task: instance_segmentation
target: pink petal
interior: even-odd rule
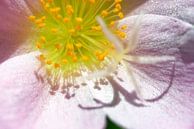
[[[194,7],[194,1],[192,0],[148,0],[147,2],[135,10],[131,13],[132,15],[137,14],[141,12],[141,13],[152,14],[164,15],[176,17],[191,23],[194,23],[193,17],[194,17],[193,9],[194,11],[193,5]]]
[[[89,99],[90,94],[87,87],[81,89],[77,92],[76,97],[68,100],[61,94],[57,94],[56,96],[50,96],[50,95],[47,89],[49,89],[45,83],[38,81],[37,77],[34,73],[38,69],[40,65],[35,57],[36,53],[32,53],[20,56],[8,60],[0,65],[0,92],[1,90],[0,99],[0,129],[62,129],[66,128],[71,129],[92,129],[90,128],[98,129],[102,129],[105,125],[105,116],[101,110],[88,111],[80,109],[77,104],[82,104],[90,102],[94,100]]]
[[[139,40],[137,48],[134,52],[130,53],[131,55],[148,56],[148,55],[157,56],[168,55],[176,57],[176,61],[174,63],[169,61],[166,62],[149,65],[138,64],[130,62],[129,64],[133,66],[132,71],[137,82],[137,86],[141,88],[142,96],[146,102],[144,106],[134,106],[126,102],[130,100],[137,101],[139,100],[134,100],[134,96],[128,96],[131,94],[126,95],[124,91],[130,89],[134,85],[132,82],[128,83],[127,82],[123,83],[123,87],[117,85],[113,86],[124,95],[124,100],[121,104],[114,108],[104,110],[106,111],[111,118],[125,127],[129,128],[138,129],[193,129],[194,125],[194,66],[194,61],[192,57],[186,61],[183,57],[182,49],[187,52],[185,56],[190,56],[194,53],[186,50],[188,44],[193,47],[193,37],[191,33],[193,30],[193,26],[182,21],[172,18],[164,16],[152,15],[145,15],[142,20],[142,24],[139,36]],[[130,26],[127,31],[130,35],[130,30],[132,29],[134,20],[137,17],[129,17],[125,19],[119,24],[126,24]],[[127,79],[121,70],[120,76]],[[123,88],[124,86],[125,90]]]
[[[76,97],[69,100],[63,98],[65,97],[61,95],[57,95],[55,96],[50,98],[50,100],[46,106],[45,106],[44,110],[37,120],[36,124],[35,122],[35,128],[33,129],[66,129],[64,128],[73,129],[103,129],[105,125],[105,114],[101,111],[103,110],[84,110],[78,107],[78,103],[82,103],[81,102],[83,98],[77,94],[76,93]],[[86,99],[87,96],[85,95],[81,95]],[[86,92],[82,92],[82,94],[86,94]]]
[[[17,48],[25,42],[29,33],[29,29],[30,25],[27,18],[27,15],[29,15],[30,11],[24,1],[18,0],[20,1],[8,0],[1,0],[0,3],[0,45],[0,63],[4,61],[17,50]]]
[[[0,129],[7,129],[22,128],[20,127],[27,123],[27,119],[31,119],[31,115],[33,111],[35,111],[36,108],[42,95],[43,89],[43,84],[39,82],[34,74],[34,71],[38,69],[39,64],[36,60],[34,56],[35,56],[35,53],[31,53],[33,54],[29,54],[21,56],[16,57],[8,60],[0,65],[0,92],[1,90],[0,99],[0,106],[1,104],[0,111]]]

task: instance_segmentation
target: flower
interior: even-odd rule
[[[1,106],[0,111],[1,115],[0,120],[1,129],[25,129],[29,128],[36,129],[46,128],[55,129],[70,128],[74,129],[85,128],[104,128],[105,123],[104,119],[106,114],[116,122],[126,128],[149,129],[169,129],[173,128],[180,129],[192,129],[194,125],[193,114],[193,74],[194,69],[193,62],[193,52],[189,50],[193,48],[193,29],[192,25],[184,21],[172,17],[149,14],[142,16],[129,16],[119,22],[118,28],[127,25],[127,28],[123,31],[128,35],[122,43],[127,46],[126,42],[134,46],[129,52],[126,57],[127,65],[121,66],[117,68],[116,76],[107,78],[108,82],[108,85],[97,87],[98,91],[90,87],[94,85],[92,81],[87,81],[87,86],[78,89],[75,96],[68,100],[61,94],[52,95],[48,94],[47,85],[44,81],[44,77],[35,75],[41,64],[35,57],[40,54],[35,52],[8,59],[0,65],[1,91],[0,100]],[[112,34],[100,18],[98,18],[98,22],[103,26],[103,30],[108,39],[119,49],[118,39],[111,40],[116,37]],[[154,4],[154,8],[158,4],[162,5],[163,1],[152,1],[150,4],[141,6],[140,9],[145,8],[150,5]],[[99,80],[102,84],[106,84],[107,82],[103,80]],[[173,1],[171,8],[178,1]],[[187,3],[185,0],[185,4],[189,5],[192,1]],[[14,6],[17,5],[15,0]],[[153,9],[152,5],[149,9]],[[133,86],[136,86],[135,91]],[[74,94],[74,91],[69,92]],[[34,8],[33,5],[29,7]],[[179,15],[172,15],[175,17]],[[129,71],[125,72],[127,68]],[[180,15],[184,16],[184,13]],[[134,25],[136,29],[134,31]]]

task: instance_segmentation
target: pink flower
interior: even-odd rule
[[[39,52],[29,52],[28,45],[32,42],[30,38],[31,33],[29,28],[31,24],[26,20],[28,15],[40,11],[38,7],[39,5],[37,1],[24,0],[1,0],[0,5],[0,19],[1,23],[0,28],[0,59],[1,63],[0,68],[0,129],[62,129],[66,128],[71,129],[100,129],[105,128],[105,117],[107,116],[117,123],[125,128],[142,129],[194,129],[194,58],[194,54],[193,50],[194,46],[194,30],[192,24],[194,21],[192,18],[194,14],[192,13],[194,2],[193,0],[173,0],[169,1],[159,0],[149,0],[137,7],[138,3],[134,2],[135,10],[129,13],[129,16],[120,21],[118,27],[127,25],[126,33],[128,37],[122,42],[129,43],[136,43],[134,49],[129,53],[126,59],[129,72],[122,66],[117,69],[117,74],[113,77],[106,77],[105,83],[103,79],[101,84],[108,83],[108,85],[103,85],[93,88],[95,82],[87,80],[88,85],[81,87],[71,94],[66,95],[60,94],[50,95],[48,91],[49,87],[44,77],[39,76],[36,74],[41,64],[36,58]],[[138,25],[139,31],[134,34],[134,27],[139,16],[141,22]],[[132,7],[126,6],[126,12],[131,11]],[[108,38],[112,38],[113,34],[107,33]],[[140,17],[141,12],[146,14]],[[107,31],[106,27],[102,30]],[[131,2],[126,2],[127,5]]]

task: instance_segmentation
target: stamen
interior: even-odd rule
[[[143,15],[141,14],[138,16],[137,16],[136,20],[134,22],[134,26],[132,32],[132,33],[129,38],[129,42],[127,43],[127,47],[125,51],[128,52],[133,51],[136,47],[138,42],[139,34],[141,26],[141,22],[143,18]]]
[[[101,26],[104,33],[110,41],[112,43],[113,43],[117,50],[118,51],[120,52],[123,51],[124,48],[123,47],[121,44],[121,42],[117,37],[112,34],[102,19],[103,18],[97,17],[97,20],[98,22]]]
[[[125,55],[124,59],[126,59],[128,61],[137,63],[142,64],[154,64],[164,62],[171,61],[175,61],[175,57],[171,56],[137,56]]]
[[[57,0],[39,0],[43,10],[40,14],[34,15],[29,16],[28,18],[34,25],[36,31],[37,39],[35,46],[41,53],[37,58],[43,64],[47,71],[48,79],[50,83],[52,93],[55,93],[55,90],[61,89],[63,86],[63,93],[69,91],[70,85],[68,84],[72,84],[71,87],[79,84],[78,78],[82,77],[85,72],[88,75],[94,73],[94,76],[89,76],[96,78],[102,78],[106,76],[111,70],[115,71],[117,64],[121,58],[117,55],[118,51],[118,47],[121,52],[123,48],[120,46],[114,46],[115,43],[110,43],[114,40],[108,40],[104,34],[103,31],[108,29],[103,22],[101,26],[101,22],[98,23],[95,18],[98,16],[102,16],[107,24],[111,24],[116,23],[119,19],[123,17],[121,2],[121,0],[67,0],[63,1],[59,4]],[[112,26],[111,31],[115,32],[114,26]],[[124,33],[121,33],[121,37],[124,38],[125,37]],[[116,62],[113,67],[110,62]],[[105,26],[106,28],[101,28]],[[57,88],[55,88],[57,84]]]

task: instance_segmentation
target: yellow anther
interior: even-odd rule
[[[71,29],[70,28],[69,33],[74,34],[76,32],[75,29]]]
[[[52,3],[54,1],[52,0],[46,0],[50,3]]]
[[[57,14],[56,18],[58,19],[62,19],[62,15],[58,14]]]
[[[93,4],[97,1],[94,0],[90,0],[88,1]]]
[[[42,53],[41,55],[40,55],[37,57],[39,61],[44,62],[46,58],[45,57]]]
[[[115,8],[119,10],[123,9],[122,8],[120,4],[116,4]]]
[[[77,62],[78,60],[77,56],[74,56],[72,59],[73,62]]]
[[[82,29],[82,26],[78,25],[74,28],[79,31],[80,30]]]
[[[116,8],[112,11],[115,13],[119,12],[120,10]]]
[[[47,61],[46,62],[47,65],[51,65],[52,63],[53,62],[49,60]]]
[[[60,68],[60,64],[56,63],[54,64],[54,68],[57,68],[55,69]]]
[[[106,51],[101,54],[101,55],[104,59],[108,54],[108,52]]]
[[[121,25],[121,30],[126,30],[127,29],[127,25],[123,25],[122,27]]]
[[[42,28],[46,26],[46,24],[45,23],[41,23],[37,25],[39,26],[37,27]]]
[[[35,21],[36,17],[37,16],[32,15],[27,18],[31,21]]]
[[[108,11],[104,10],[101,12],[102,17],[105,17],[109,14]]]
[[[84,21],[83,20],[81,17],[77,17],[76,20],[76,22],[80,23]]]
[[[40,49],[42,48],[42,44],[39,42],[37,42],[36,45],[37,48]]]
[[[66,8],[67,14],[72,15],[74,12],[74,10],[72,6],[71,5],[67,5]]]
[[[103,61],[105,59],[105,55],[102,54],[97,57],[99,61]]]
[[[51,31],[53,33],[57,33],[58,31],[58,29],[54,28],[52,28]]]
[[[42,43],[46,43],[46,38],[43,36],[40,37],[40,38],[42,42]]]
[[[75,45],[77,48],[81,48],[82,46],[82,44],[80,43],[76,43]]]
[[[82,56],[82,60],[84,61],[88,61],[90,59],[86,56]]]
[[[105,45],[109,45],[111,43],[109,42],[101,42]]]
[[[99,61],[103,61],[108,54],[108,52],[107,51],[103,52],[98,51],[95,53],[97,58]]]
[[[51,8],[50,11],[52,13],[56,13],[56,12],[55,8]]]
[[[110,24],[111,27],[115,26],[115,21],[111,21]]]
[[[44,6],[45,9],[48,10],[46,9],[50,8],[50,4],[48,3],[47,2]]]
[[[126,33],[121,31],[116,34],[121,38],[124,39],[126,38]]]
[[[74,46],[70,43],[66,45],[66,47],[69,51],[73,51],[74,50]]]
[[[115,0],[115,3],[119,3],[123,1],[121,0]]]
[[[42,16],[40,19],[43,21],[47,20],[46,19],[46,16]]]
[[[59,7],[57,7],[55,8],[56,12],[58,12],[62,9]]]
[[[36,24],[40,24],[44,22],[43,21],[41,18],[36,20],[35,21]]]
[[[111,44],[110,47],[110,49],[114,50],[115,48],[116,50],[115,45]]]
[[[97,56],[98,56],[102,53],[100,51],[96,51],[95,54]]]
[[[58,12],[62,9],[59,7],[54,7],[56,8],[51,8],[50,11],[52,13],[60,13]]]
[[[67,59],[63,59],[62,61],[64,64],[68,63],[68,60]]]
[[[100,31],[101,30],[101,26],[92,26],[91,29],[96,31]]]
[[[61,44],[57,43],[56,45],[55,43],[55,47],[58,51],[59,50],[62,48]]]
[[[66,17],[67,18],[63,18],[63,22],[66,23],[70,21],[70,19]]]
[[[73,56],[74,55],[74,51],[68,51],[67,54],[69,56]]]
[[[41,4],[45,5],[44,4],[46,3],[45,0],[40,0]]]
[[[124,18],[124,15],[121,11],[118,15],[120,19],[121,17],[121,19]]]

